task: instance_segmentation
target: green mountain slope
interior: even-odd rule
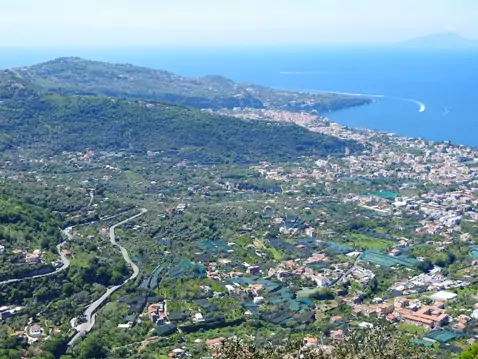
[[[52,212],[37,204],[30,198],[25,198],[30,189],[17,185],[10,185],[3,182],[0,195],[0,281],[12,278],[20,277],[25,274],[49,266],[50,262],[46,258],[56,258],[56,245],[61,241],[60,224],[60,220]],[[25,256],[27,252],[31,253],[36,249],[49,252],[49,255],[44,253],[42,262],[30,264],[25,263]]]
[[[32,250],[36,247],[39,248],[53,248],[61,237],[59,229],[59,221],[52,213],[32,202],[22,199],[13,197],[13,194],[4,188],[0,194],[0,242],[7,246],[11,244],[20,245]]]
[[[347,146],[352,151],[362,149],[356,142],[345,141],[311,132],[304,128],[295,125],[244,120],[210,114],[189,108],[156,101],[126,100],[96,96],[79,96],[44,93],[33,90],[16,75],[0,79],[0,146],[5,149],[20,146],[47,154],[63,151],[82,151],[88,148],[108,150],[126,149],[133,152],[144,153],[148,151],[156,151],[202,162],[211,162],[277,160],[287,160],[303,155],[313,155],[322,156],[343,154]]]
[[[371,101],[367,99],[339,94],[323,94],[303,93],[294,91],[276,90],[270,88],[248,84],[240,84],[219,76],[209,76],[198,78],[186,78],[169,72],[123,64],[115,64],[84,60],[80,58],[60,58],[55,60],[29,67],[14,69],[17,73],[41,87],[50,91],[69,94],[94,95],[102,95],[125,98],[140,98],[154,100],[161,100],[197,108],[208,108],[215,109],[240,107],[286,109],[295,111],[308,110],[315,110],[321,113],[348,107],[362,105]]]

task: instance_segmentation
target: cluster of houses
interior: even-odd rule
[[[323,263],[330,261],[324,253],[314,253],[312,256],[303,261],[291,261],[293,260],[279,262],[279,266],[268,269],[268,278],[276,278],[281,281],[291,277],[296,277],[308,280],[316,283],[317,287],[327,286],[328,280],[334,279],[334,277],[338,276],[336,272],[327,270],[320,274],[312,268],[307,266],[307,264],[324,262]]]
[[[449,279],[444,276],[439,272],[439,268],[437,268],[428,273],[423,273],[414,277],[396,282],[391,288],[392,290],[396,291],[410,294],[415,293],[414,289],[419,288],[424,288],[428,291],[439,291],[447,289],[451,289],[461,287],[466,287],[471,284],[462,280],[455,280]]]
[[[421,233],[449,235],[460,231],[459,224],[464,219],[478,221],[478,200],[475,195],[478,184],[478,172],[476,165],[478,161],[478,151],[462,146],[452,146],[447,143],[435,143],[417,139],[398,137],[391,134],[352,130],[334,123],[330,124],[318,125],[313,130],[346,139],[353,139],[366,145],[370,149],[360,154],[346,157],[346,162],[338,164],[332,161],[320,160],[316,162],[318,169],[299,167],[292,171],[285,171],[283,167],[276,166],[266,163],[251,168],[267,178],[288,183],[294,182],[305,183],[307,179],[314,180],[320,179],[334,184],[344,179],[369,179],[384,177],[393,177],[448,185],[453,184],[463,184],[458,191],[438,193],[433,192],[411,197],[399,197],[392,203],[387,199],[378,196],[362,197],[351,194],[343,200],[347,203],[355,202],[364,208],[374,210],[377,214],[385,216],[405,212],[424,214],[430,222],[424,224],[416,231]],[[298,234],[297,227],[282,226],[280,232],[286,234]]]
[[[36,249],[32,252],[31,253],[27,251],[19,249],[13,249],[11,254],[18,255],[23,255],[23,258],[26,264],[37,264],[41,262],[41,258],[42,252],[40,249]],[[4,255],[8,252],[5,246],[0,244],[0,255]]]
[[[435,302],[433,306],[423,305],[420,300],[410,300],[406,298],[398,298],[395,300],[394,311],[386,319],[392,322],[402,320],[402,321],[421,326],[430,327],[428,328],[442,327],[450,322],[450,318],[445,309],[445,303],[440,301]]]
[[[9,336],[15,337],[20,339],[27,338],[29,344],[39,341],[42,338],[53,335],[62,333],[62,330],[58,327],[52,326],[54,327],[45,327],[40,324],[29,324],[24,330],[12,332]]]
[[[291,260],[279,262],[277,266],[268,268],[264,277],[266,279],[275,279],[282,282],[295,277],[314,283],[318,287],[324,287],[339,277],[351,264],[345,263],[334,263],[334,270],[325,268],[320,273],[315,269],[307,265],[310,264],[325,263],[329,264],[330,260],[324,253],[318,252],[302,260]],[[243,262],[242,267],[246,270],[235,269],[227,271],[222,270],[221,265],[230,267],[231,261],[225,258],[221,258],[216,262],[206,263],[206,275],[209,279],[225,281],[229,279],[240,278],[247,276],[260,276],[263,271],[259,265],[250,265]],[[263,289],[260,283],[251,284],[245,287],[236,283],[226,284],[227,291],[231,294],[249,293],[257,298]],[[366,279],[373,277],[373,273],[369,272],[364,269],[361,272],[358,267],[354,274]]]
[[[446,142],[441,143],[406,137],[399,137],[394,134],[376,132],[368,130],[355,130],[329,122],[315,125],[312,130],[345,139],[355,140],[368,146],[370,150],[355,156],[349,156],[349,174],[371,177],[392,177],[403,178],[427,181],[444,184],[458,183],[478,178],[478,172],[468,165],[478,160],[478,151],[464,146],[453,146]]]
[[[372,210],[379,214],[386,216],[393,214],[397,215],[404,212],[417,215],[420,214],[425,218],[420,222],[421,226],[416,229],[416,232],[420,234],[439,235],[449,238],[453,235],[460,232],[460,224],[463,219],[474,220],[478,219],[477,213],[474,209],[478,206],[478,200],[468,191],[465,190],[446,194],[436,194],[432,193],[426,194],[412,198],[404,197],[397,197],[394,202],[379,196],[364,196],[350,195],[343,200],[344,203],[356,203],[361,207],[368,210]]]
[[[266,120],[271,121],[284,122],[288,123],[292,122],[303,125],[306,125],[316,120],[318,115],[311,114],[304,112],[293,112],[280,110],[260,109],[248,108],[244,109],[240,108],[235,108],[232,110],[223,110],[223,113],[232,116],[242,118],[246,118],[256,120]]]
[[[350,303],[352,306],[352,316],[356,317],[363,316],[367,317],[374,316],[386,320],[390,323],[394,323],[403,322],[425,327],[431,329],[445,326],[454,320],[447,312],[445,308],[446,302],[455,298],[454,293],[446,292],[439,292],[428,298],[434,300],[432,305],[426,305],[419,299],[411,299],[404,297],[396,297],[393,302],[385,301],[380,298],[376,298],[369,304],[358,303],[356,304]],[[456,325],[466,327],[466,322],[471,318],[466,316],[462,315]]]
[[[313,128],[316,130],[344,138],[352,138],[367,145],[371,149],[359,155],[346,156],[347,163],[340,165],[326,160],[316,164],[321,170],[299,169],[291,173],[285,173],[281,167],[271,168],[269,164],[254,168],[268,179],[286,181],[299,180],[307,178],[331,181],[342,177],[353,178],[377,178],[392,177],[431,182],[441,184],[463,183],[478,179],[478,173],[473,166],[469,167],[463,159],[467,158],[470,164],[478,161],[478,152],[466,148],[462,148],[445,145],[434,145],[421,140],[411,140],[385,134],[378,134],[378,136],[387,137],[398,144],[403,145],[407,142],[411,142],[407,147],[395,148],[391,152],[388,144],[379,140],[369,141],[370,136],[377,136],[377,134],[366,131],[359,133],[346,129],[337,124],[329,126]],[[415,155],[407,152],[407,149],[415,148],[423,151],[423,155]]]
[[[36,264],[40,262],[41,261],[41,257],[42,251],[38,249],[36,249],[31,253],[25,252],[25,262],[29,264]]]
[[[147,313],[150,320],[154,323],[158,325],[161,325],[166,324],[167,320],[168,322],[166,308],[166,303],[165,301],[161,301],[161,302],[150,304],[147,309]]]
[[[404,297],[398,297],[391,301],[385,301],[380,298],[376,298],[369,304],[362,303],[360,299],[354,300],[346,300],[345,302],[352,306],[352,317],[369,317],[374,316],[387,321],[392,324],[403,322],[430,329],[441,329],[450,324],[453,332],[464,333],[471,320],[478,317],[478,309],[470,316],[462,314],[454,318],[448,313],[445,307],[447,302],[454,299],[453,293],[447,292],[439,292],[434,295],[429,297],[433,304],[429,305],[424,304],[420,299],[411,299]],[[303,339],[303,345],[309,347],[324,347],[323,340],[319,341],[315,338],[311,337],[307,337]],[[329,339],[333,341],[340,341],[345,339],[344,330],[340,329],[330,330]],[[331,323],[342,322],[342,317],[340,316],[331,317]],[[359,326],[364,328],[368,328],[373,325],[363,321]],[[477,340],[471,337],[467,342],[472,343]]]

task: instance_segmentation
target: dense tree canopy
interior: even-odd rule
[[[348,336],[346,336],[344,341],[340,341],[331,346],[305,347],[300,341],[292,341],[288,342],[283,346],[268,346],[260,348],[238,339],[233,340],[229,343],[224,344],[220,354],[226,358],[231,359],[275,359],[292,358],[315,359],[431,359],[434,357],[429,350],[419,347],[413,344],[410,339],[396,334],[384,328],[376,328],[363,332],[355,332]]]
[[[474,344],[468,349],[462,352],[456,359],[474,359],[478,358],[478,344]]]
[[[88,148],[98,150],[113,151],[126,150],[138,153],[150,152],[201,162],[246,162],[268,160],[285,160],[307,155],[314,155],[322,157],[330,155],[336,156],[345,154],[346,147],[353,151],[363,148],[355,142],[343,140],[309,131],[297,125],[245,120],[215,115],[179,106],[158,102],[147,102],[136,100],[123,100],[101,97],[89,97],[34,93],[23,96],[24,86],[19,84],[15,86],[9,82],[2,85],[8,87],[0,108],[0,147],[5,149],[20,146],[44,153],[58,153],[62,151],[83,151]]]
[[[371,100],[360,97],[333,93],[299,93],[294,91],[276,90],[271,88],[249,84],[236,83],[220,76],[207,76],[199,78],[186,78],[169,72],[124,64],[115,64],[84,60],[80,58],[59,58],[48,62],[25,68],[19,69],[22,77],[27,79],[39,87],[52,91],[65,94],[96,95],[111,96],[125,98],[141,98],[151,100],[162,100],[177,104],[198,108],[208,108],[215,109],[240,107],[259,108],[286,108],[293,111],[314,110],[321,112],[365,104]]]

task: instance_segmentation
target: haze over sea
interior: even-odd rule
[[[218,74],[235,80],[288,89],[316,91],[327,91],[376,95],[374,104],[327,114],[333,121],[349,126],[397,133],[402,136],[419,137],[439,141],[448,140],[454,143],[478,147],[478,50],[414,50],[389,47],[371,48],[358,47],[348,48],[288,48],[256,47],[236,49],[202,48],[178,49],[169,48],[157,49],[136,48],[126,49],[0,49],[0,68],[29,65],[61,56],[80,56],[88,59],[115,62],[126,62],[136,65],[168,70],[186,76],[200,76],[210,74]]]

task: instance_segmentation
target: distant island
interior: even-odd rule
[[[457,33],[453,32],[447,32],[445,33],[441,33],[424,36],[411,39],[401,43],[400,46],[403,46],[411,48],[438,49],[461,49],[474,48],[478,49],[478,41],[467,38],[462,36]]]

